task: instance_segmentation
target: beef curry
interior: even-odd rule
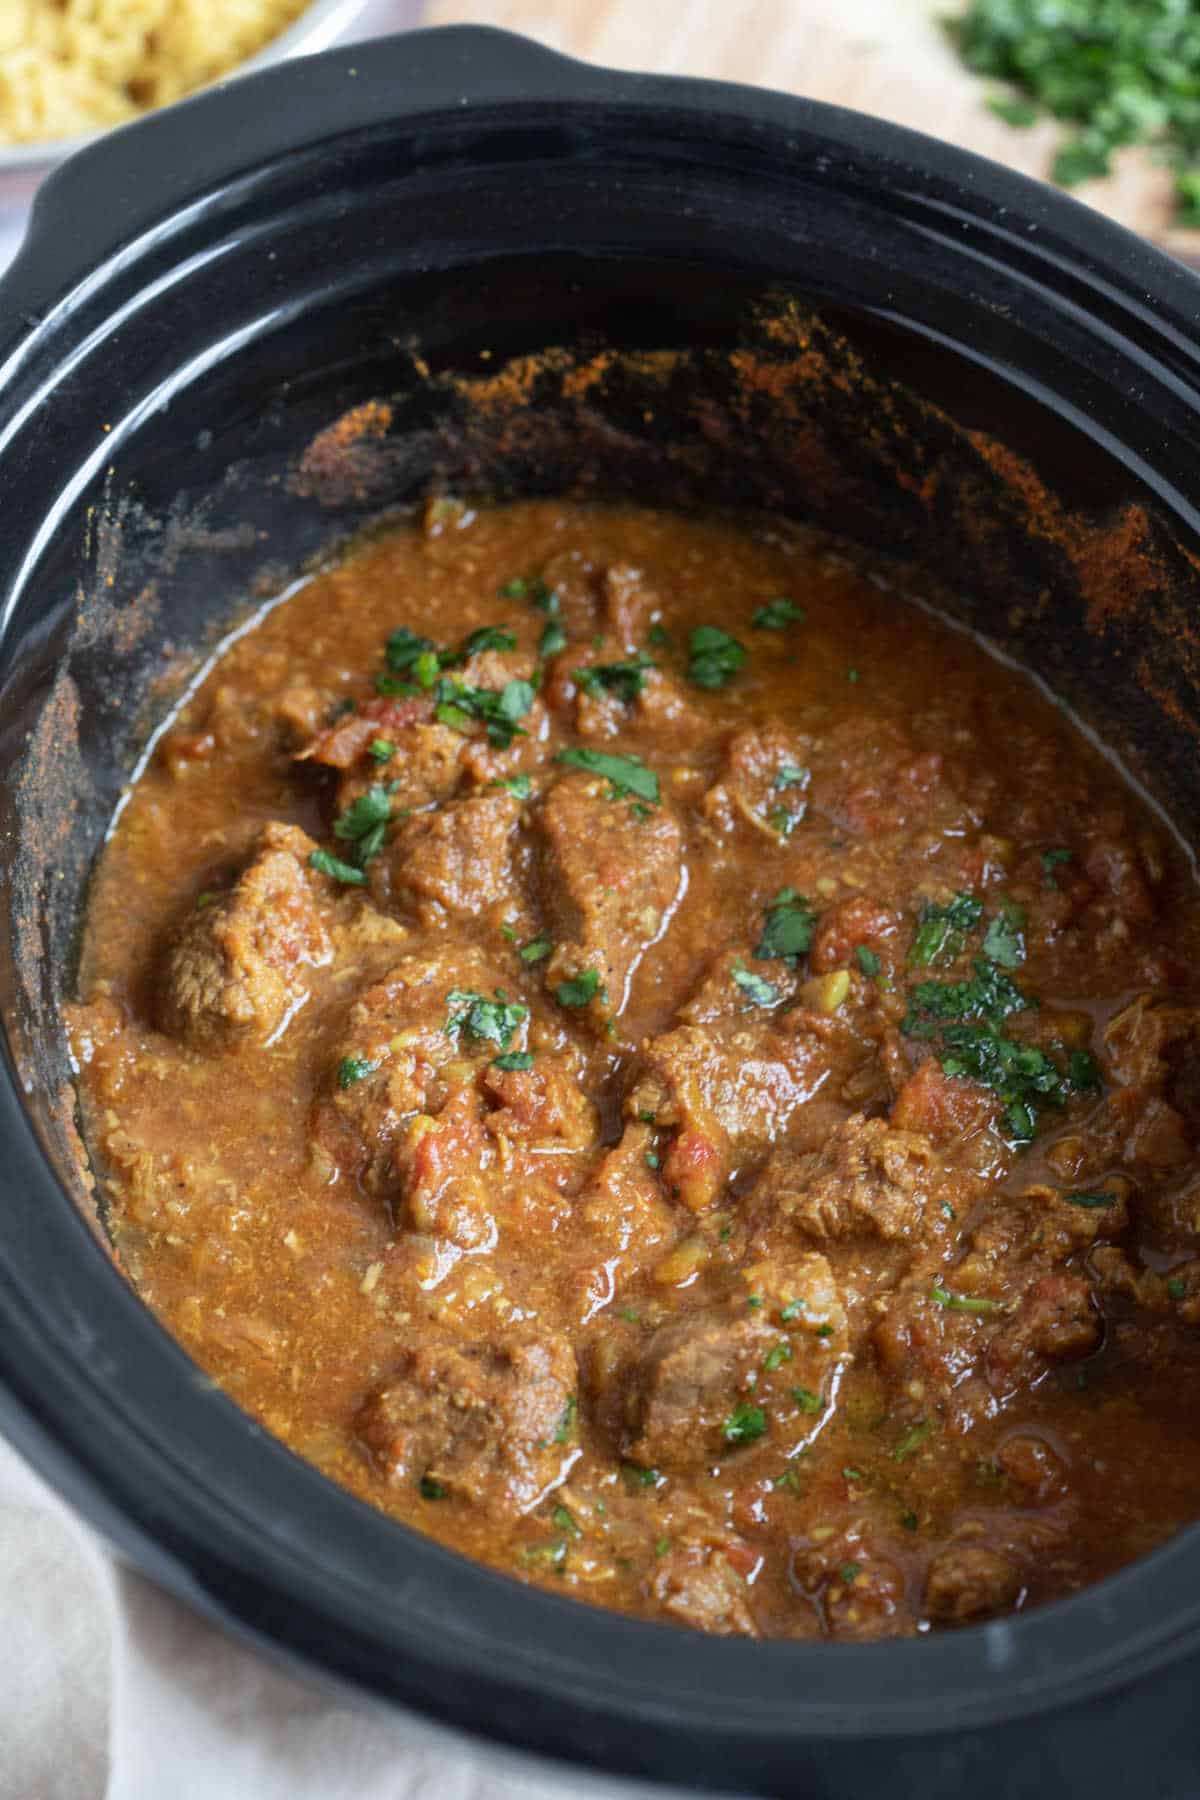
[[[1200,1513],[1200,1438],[1189,1396],[1200,1369],[1200,910],[1192,865],[1150,803],[1033,682],[883,582],[852,553],[790,525],[548,501],[479,510],[444,498],[302,584],[234,634],[158,735],[116,821],[93,884],[72,1034],[87,1139],[119,1259],[148,1305],[233,1398],[328,1475],[395,1518],[507,1573],[601,1605],[728,1635],[866,1639],[975,1622],[1062,1595],[1119,1567]]]

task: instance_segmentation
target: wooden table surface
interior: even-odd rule
[[[1022,131],[1008,127],[987,108],[986,96],[997,89],[969,73],[957,60],[938,20],[955,9],[956,0],[733,0],[468,0],[427,0],[420,10],[422,24],[487,23],[522,32],[571,55],[622,68],[723,78],[759,84],[861,109],[956,142],[1034,176],[1046,177],[1059,133],[1050,121]],[[1076,188],[1074,194],[1118,221],[1181,252],[1200,253],[1200,233],[1171,229],[1171,177],[1142,151],[1122,152],[1113,177]]]

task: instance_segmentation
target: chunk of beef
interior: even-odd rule
[[[1092,1354],[1100,1344],[1102,1323],[1089,1282],[1081,1275],[1057,1269],[1040,1276],[1026,1292],[1015,1315],[987,1343],[986,1368],[989,1385],[1002,1398],[1032,1384],[1049,1363],[1078,1359]]]
[[[899,915],[864,896],[854,896],[836,902],[822,913],[815,930],[809,957],[810,968],[815,974],[854,966],[856,950],[860,947],[873,951],[889,969],[899,956],[898,941],[903,925]]]
[[[946,1157],[1000,1173],[1011,1158],[1011,1152],[997,1126],[999,1104],[993,1093],[973,1081],[945,1074],[935,1057],[928,1057],[896,1093],[889,1122],[898,1130],[923,1133]]]
[[[415,953],[399,960],[381,981],[363,993],[350,1009],[346,1029],[334,1049],[327,1090],[318,1105],[317,1137],[337,1162],[352,1161],[370,1189],[390,1195],[397,1180],[393,1154],[401,1139],[415,1126],[419,1134],[461,1088],[475,1089],[499,1049],[496,1041],[474,1037],[461,1021],[468,1010],[468,1002],[450,996],[476,993],[491,997],[503,983],[497,970],[474,947],[450,946],[433,952]],[[525,1041],[527,1021],[515,1027],[510,1046],[518,1049]],[[480,1122],[478,1144],[485,1142]]]
[[[873,1235],[885,1240],[913,1242],[923,1238],[926,1213],[937,1191],[941,1166],[927,1138],[919,1134],[899,1131],[882,1120],[853,1116],[835,1128],[819,1151],[799,1156],[784,1146],[773,1153],[753,1191],[751,1203],[757,1215],[766,1214],[819,1244]]]
[[[391,1152],[391,1171],[397,1187],[397,1213],[400,1224],[469,1252],[489,1251],[496,1244],[497,1230],[489,1205],[489,1185],[494,1176],[490,1166],[493,1159],[490,1139],[485,1135],[482,1102],[473,1086],[464,1086],[454,1091],[436,1115],[419,1113],[398,1137]]]
[[[1017,1571],[1006,1557],[983,1544],[966,1542],[951,1545],[933,1558],[927,1572],[924,1593],[924,1609],[929,1618],[941,1626],[963,1625],[1013,1610],[1020,1598],[1023,1584]]]
[[[639,1358],[626,1390],[626,1453],[638,1464],[683,1470],[702,1467],[728,1457],[740,1442],[735,1411],[741,1404],[763,1408],[775,1447],[788,1448],[811,1431],[812,1420],[793,1390],[823,1396],[845,1343],[846,1318],[829,1265],[823,1256],[811,1253],[788,1265],[762,1264],[744,1271],[744,1288],[724,1304],[675,1319],[656,1331]]]
[[[786,813],[789,831],[805,816],[812,739],[777,722],[736,732],[729,742],[720,778],[701,800],[701,812],[718,831],[729,832],[740,821],[774,840],[780,837],[779,809]]]
[[[962,769],[939,750],[920,750],[901,726],[881,715],[867,712],[844,718],[811,747],[812,782],[809,792],[810,805],[845,830],[867,838],[879,838],[917,824],[932,836],[960,836],[982,825],[988,785],[995,786],[994,778],[977,776],[968,784]]]
[[[794,1584],[811,1600],[827,1636],[854,1641],[892,1635],[905,1628],[904,1602],[906,1585],[900,1568],[875,1548],[865,1521],[855,1520],[841,1530],[821,1535],[816,1541],[801,1540],[794,1544],[791,1571]]]
[[[665,807],[655,806],[647,817],[640,817],[626,800],[608,799],[608,784],[585,774],[558,780],[535,817],[543,841],[542,884],[544,907],[557,948],[545,966],[551,990],[591,969],[600,975],[601,988],[582,1013],[600,1032],[625,1009],[631,980],[646,947],[661,935],[680,890],[683,835],[678,822]]]
[[[563,1284],[575,1312],[586,1322],[614,1301],[623,1284],[674,1241],[679,1231],[678,1213],[664,1197],[659,1177],[646,1160],[655,1136],[644,1124],[629,1125],[620,1141],[605,1153],[575,1200],[574,1215],[584,1230],[587,1248],[583,1256],[564,1274]]]
[[[199,1050],[228,1049],[240,1043],[269,1044],[278,1036],[309,995],[308,970],[327,963],[333,948],[324,907],[326,882],[308,869],[308,859],[317,846],[299,829],[273,823],[263,830],[257,851],[231,890],[192,912],[166,953],[159,993],[158,1016],[164,1030]]]
[[[602,618],[607,631],[615,638],[622,652],[628,655],[646,647],[650,626],[661,616],[662,606],[659,597],[647,582],[641,570],[629,564],[613,564],[605,571],[602,582]]]
[[[1027,1433],[1018,1433],[1005,1441],[997,1453],[997,1459],[1019,1503],[1024,1506],[1039,1507],[1051,1505],[1063,1499],[1068,1493],[1066,1469],[1060,1456],[1042,1439]]]
[[[296,761],[311,761],[344,773],[354,767],[376,741],[397,745],[408,742],[404,735],[420,724],[426,724],[432,719],[433,703],[429,696],[416,696],[409,698],[376,698],[362,702],[318,731],[297,755]]]
[[[1124,1085],[1139,1088],[1162,1097],[1182,1119],[1190,1141],[1200,1140],[1200,1008],[1158,1001],[1142,993],[1111,1020],[1103,1039],[1114,1077]]]
[[[495,1516],[529,1512],[564,1477],[575,1454],[569,1439],[576,1383],[575,1357],[568,1340],[555,1334],[515,1335],[495,1342],[428,1344],[405,1352],[394,1375],[366,1402],[358,1419],[358,1435],[379,1470],[392,1482],[428,1483]]]
[[[490,1113],[485,1121],[488,1132],[498,1140],[546,1149],[583,1150],[595,1145],[598,1129],[596,1110],[580,1083],[580,1072],[575,1063],[562,1056],[540,1052],[530,1069],[500,1070],[492,1062],[481,1072],[482,1089],[498,1109]]]
[[[758,1009],[724,1023],[681,1026],[644,1044],[639,1076],[625,1107],[629,1115],[650,1114],[658,1126],[674,1129],[675,1135],[664,1160],[664,1179],[673,1195],[696,1213],[714,1204],[732,1167],[734,1150],[751,1156],[761,1153],[787,1132],[795,1115],[829,1080],[839,1061],[838,1027],[799,1008],[782,1018]],[[862,1042],[843,1032],[846,1055],[862,1056]]]
[[[395,828],[386,849],[370,865],[370,890],[379,903],[412,911],[423,925],[435,925],[450,917],[476,917],[506,894],[512,879],[510,845],[521,803],[505,790],[483,792],[407,818]]]
[[[707,968],[698,985],[679,1009],[679,1020],[688,1025],[706,1025],[721,1020],[742,1018],[751,1013],[753,1002],[749,1001],[737,977],[756,976],[770,985],[776,995],[772,1004],[782,1004],[795,998],[800,986],[797,974],[782,961],[777,959],[768,964],[756,963],[750,950],[745,948],[723,950]]]
[[[648,1593],[667,1616],[681,1624],[713,1635],[757,1637],[759,1633],[750,1604],[750,1593],[743,1575],[731,1564],[727,1550],[701,1538],[686,1538],[673,1542],[663,1557],[658,1558],[646,1584]]]

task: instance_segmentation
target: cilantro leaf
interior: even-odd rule
[[[698,686],[709,690],[723,688],[731,681],[746,661],[747,652],[739,642],[721,629],[710,626],[699,626],[691,632],[689,643],[688,679]]]
[[[921,966],[954,961],[964,948],[965,934],[977,926],[982,916],[982,902],[960,891],[947,905],[926,904],[921,911],[909,958],[912,963]]]
[[[503,990],[497,989],[493,1000],[476,991],[455,989],[447,995],[448,1015],[445,1030],[451,1034],[462,1031],[477,1039],[497,1043],[502,1050],[507,1050],[515,1032],[528,1016],[528,1008],[520,1002],[510,1002]]]
[[[378,1064],[364,1058],[349,1056],[342,1059],[338,1067],[337,1078],[338,1087],[344,1091],[348,1089],[377,1070]]]
[[[456,661],[465,662],[475,655],[487,651],[507,652],[516,649],[517,639],[514,633],[502,626],[484,626],[470,633],[461,646],[456,657]]]
[[[600,972],[594,968],[588,968],[581,971],[575,976],[559,983],[555,991],[559,1003],[566,1007],[581,1008],[598,996],[603,1000],[607,1000],[607,991],[601,980]]]
[[[549,956],[554,948],[552,941],[545,938],[539,938],[528,941],[520,950],[519,955],[522,961],[528,965],[533,965]]]
[[[727,1443],[735,1446],[750,1443],[763,1436],[766,1430],[766,1415],[762,1408],[742,1401],[737,1405],[723,1423],[722,1433]]]
[[[754,626],[760,629],[782,631],[794,623],[803,623],[807,617],[804,609],[795,605],[791,600],[785,597],[779,597],[760,607],[754,612],[752,620]]]
[[[326,875],[347,885],[364,885],[367,878],[362,870],[346,863],[320,847],[309,855],[308,864],[313,870]]]
[[[738,961],[733,966],[731,973],[732,980],[755,1006],[770,1006],[776,1004],[780,998],[779,991],[775,985],[763,977],[748,970],[742,962]]]
[[[534,1052],[509,1052],[494,1058],[491,1066],[503,1072],[521,1072],[526,1071],[533,1067],[535,1062]]]
[[[436,651],[436,647],[431,639],[415,634],[406,627],[399,627],[391,633],[386,641],[385,654],[388,667],[393,674],[401,674],[412,669],[418,658],[425,653]]]
[[[755,960],[784,959],[794,968],[798,958],[809,950],[818,917],[810,902],[790,887],[779,892],[766,910],[763,932],[753,955]]]
[[[1000,1314],[1005,1311],[1005,1303],[994,1299],[961,1294],[946,1289],[940,1281],[935,1281],[930,1293],[932,1299],[946,1310],[985,1316]]]
[[[567,632],[558,617],[552,617],[545,626],[539,642],[539,656],[543,659],[548,659],[558,654],[567,647],[568,639]]]
[[[646,677],[645,671],[657,666],[646,651],[639,651],[634,659],[623,662],[579,667],[572,671],[573,678],[589,697],[598,698],[608,691],[624,702],[632,702],[644,689]]]
[[[999,912],[989,921],[982,943],[983,954],[1005,969],[1014,969],[1024,962],[1026,953],[1023,931],[1026,917],[1024,909],[1009,900],[1001,900]]]
[[[855,956],[859,967],[863,974],[869,978],[874,978],[879,975],[882,967],[881,960],[877,953],[867,945],[861,944],[855,947]]]
[[[647,768],[635,755],[618,755],[583,747],[561,749],[554,760],[564,765],[580,768],[608,780],[617,794],[631,794],[644,801],[656,803],[660,797],[658,775]]]

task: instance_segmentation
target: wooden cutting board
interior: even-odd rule
[[[943,137],[1037,177],[1046,178],[1060,132],[1050,121],[1022,131],[1007,126],[988,109],[985,98],[997,88],[972,75],[958,62],[938,21],[956,7],[956,0],[704,0],[475,0],[426,0],[421,23],[487,23],[522,32],[570,55],[621,68],[722,78],[758,84],[852,107]],[[1074,195],[1121,223],[1181,253],[1200,256],[1200,234],[1171,228],[1171,177],[1142,151],[1123,152],[1112,177],[1075,188]]]

